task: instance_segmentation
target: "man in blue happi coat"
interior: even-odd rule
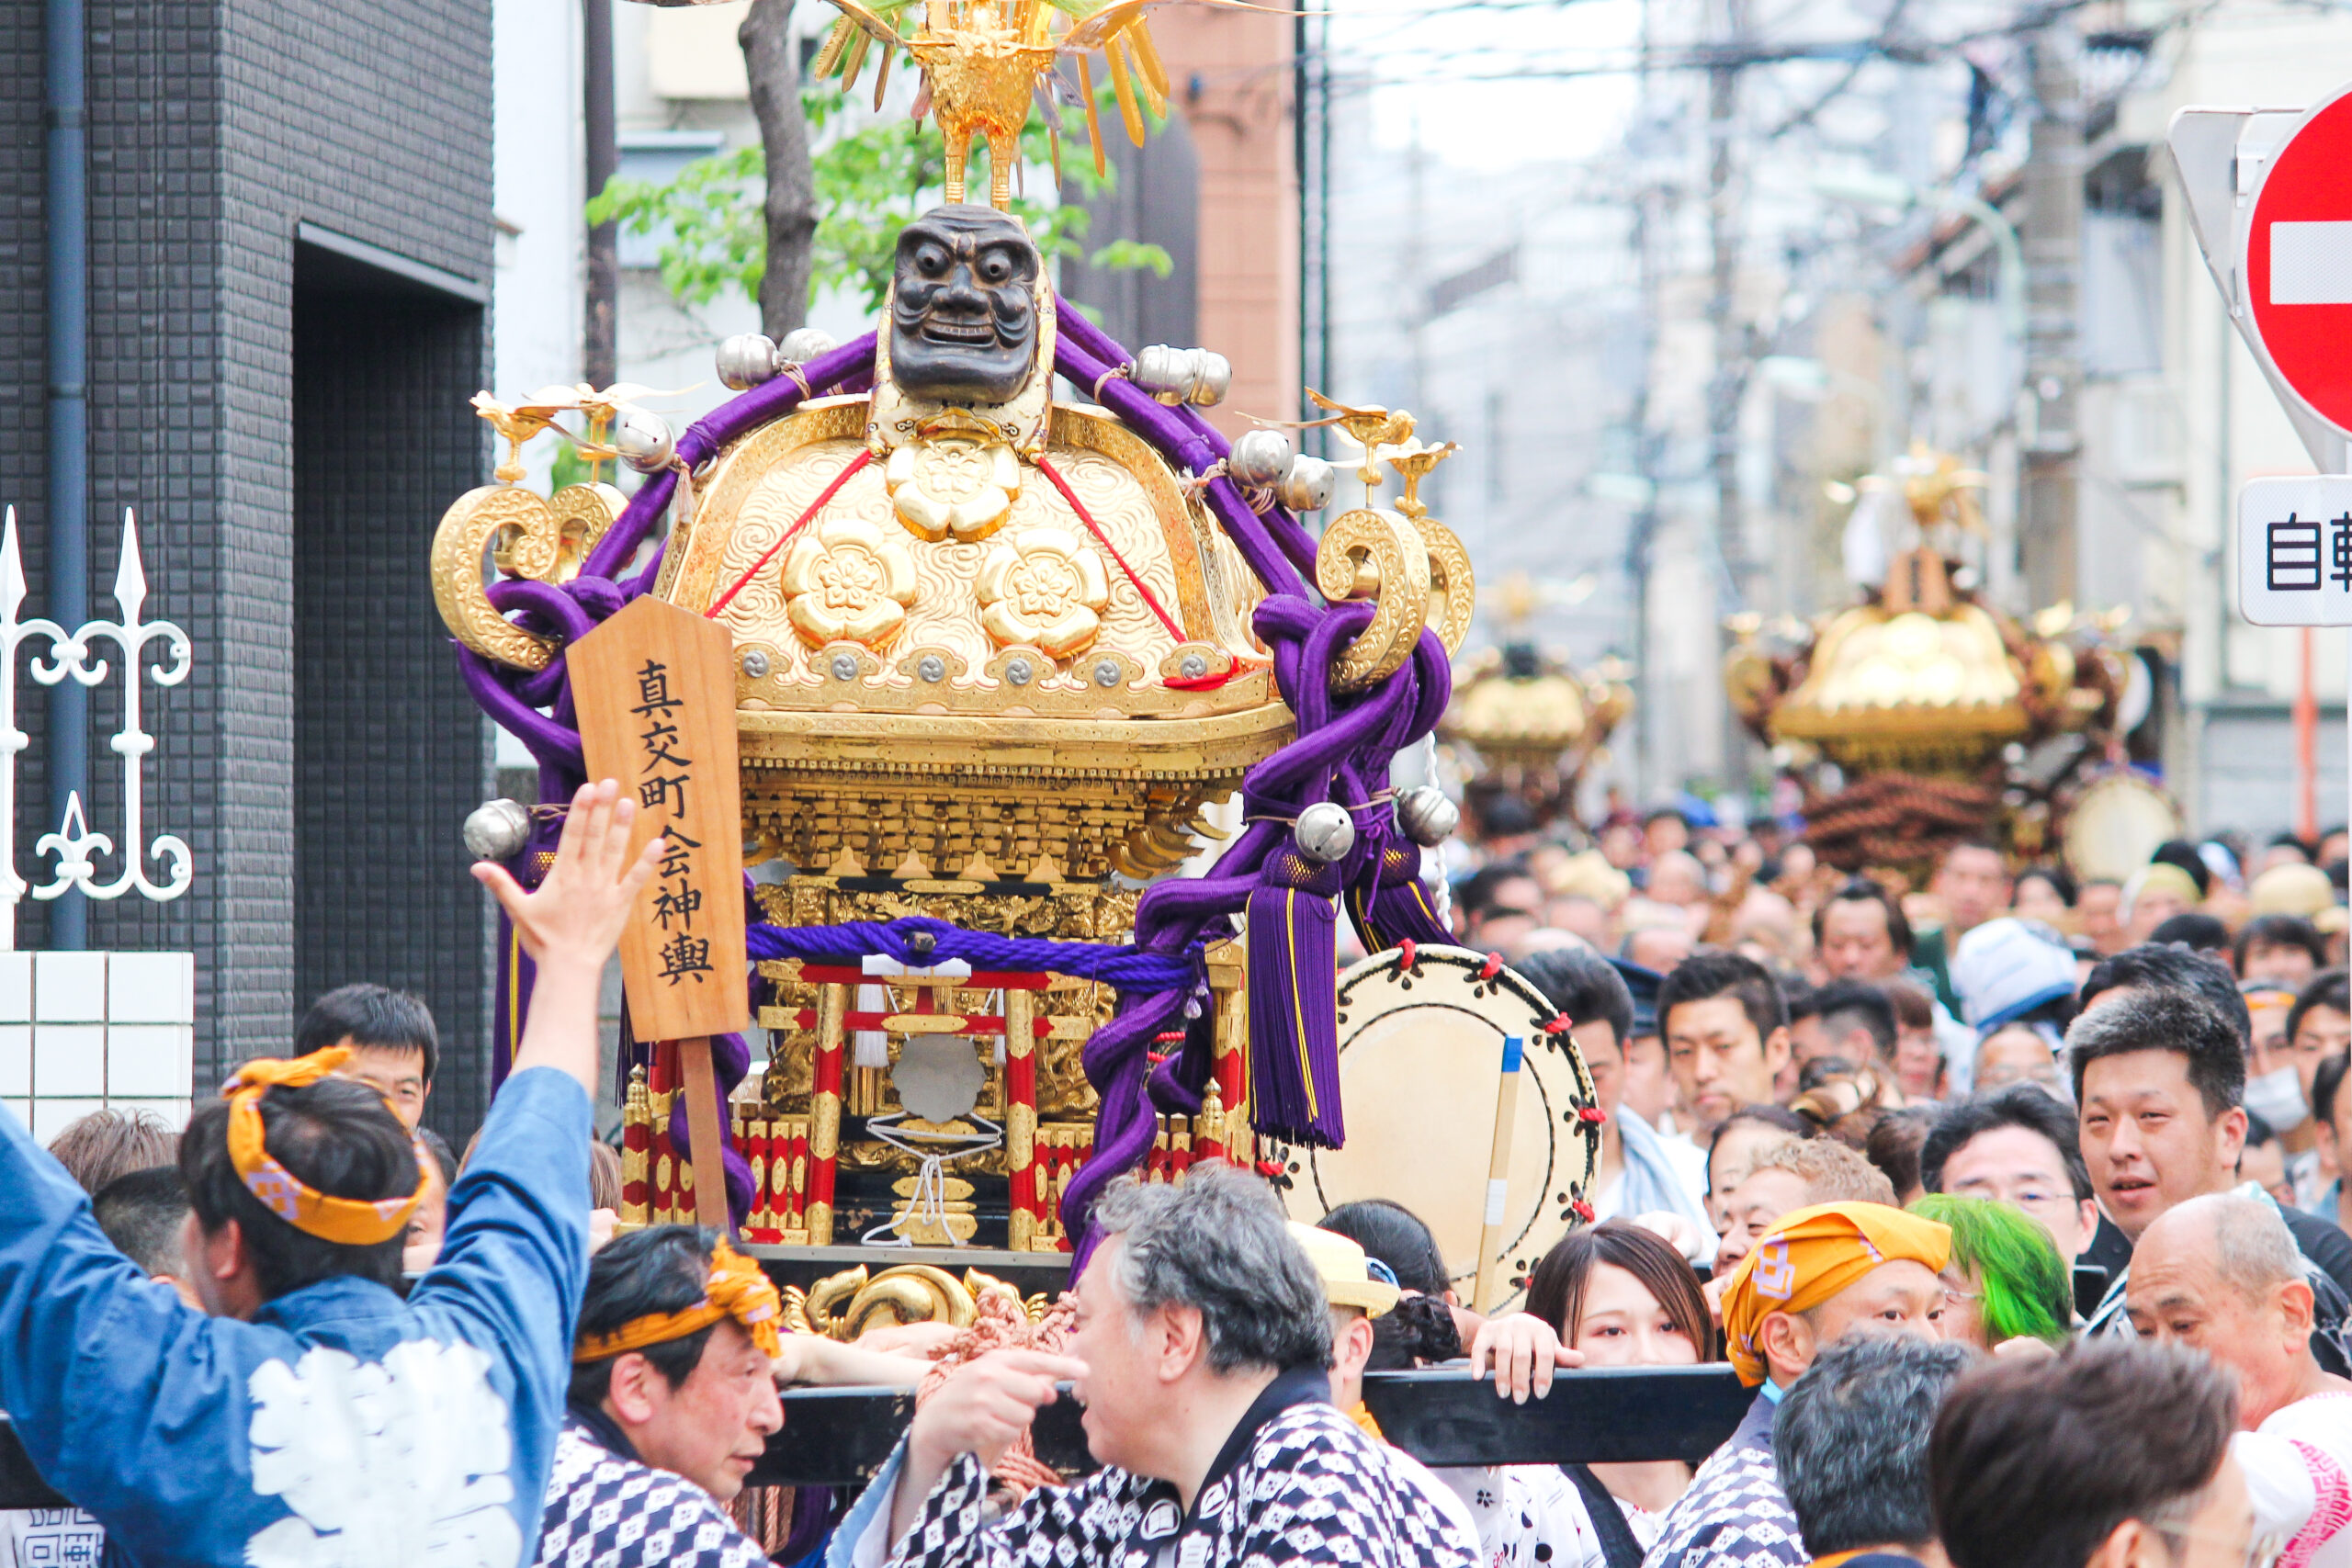
[[[110,1561],[173,1566],[514,1568],[530,1558],[564,1399],[585,1268],[598,978],[662,846],[628,852],[634,807],[609,780],[575,796],[548,875],[528,895],[499,866],[477,866],[539,967],[526,1029],[472,1161],[448,1195],[447,1236],[437,1262],[403,1301],[396,1292],[408,1219],[425,1186],[419,1149],[375,1089],[332,1074],[340,1054],[244,1064],[219,1100],[196,1111],[179,1156],[192,1208],[183,1243],[203,1312],[187,1306],[107,1243],[82,1192],[12,1117],[0,1111],[0,1401],[42,1476],[106,1526]]]

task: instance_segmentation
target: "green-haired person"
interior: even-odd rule
[[[1946,1224],[1951,1231],[1951,1257],[1944,1271],[1947,1307],[1941,1321],[1942,1336],[1989,1351],[2019,1339],[2058,1348],[2072,1338],[2073,1311],[2070,1271],[2046,1229],[2020,1209],[2003,1201],[1933,1193],[1910,1205],[1910,1213]]]

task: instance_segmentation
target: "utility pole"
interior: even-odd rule
[[[1411,410],[1426,427],[1429,417],[1427,384],[1426,329],[1429,314],[1427,260],[1423,239],[1427,220],[1426,198],[1426,154],[1418,110],[1412,115],[1408,170],[1409,208],[1406,239],[1405,261],[1411,376]]]
[[[47,349],[47,516],[44,584],[51,618],[70,631],[88,620],[87,513],[89,483],[88,386],[88,277],[89,246],[85,12],[82,0],[47,0],[45,17],[45,202]],[[75,795],[88,810],[88,690],[70,678],[49,688],[46,703],[47,824],[62,824]],[[46,925],[47,947],[74,952],[87,947],[87,899],[77,887],[51,904]],[[135,858],[144,847],[129,844],[125,852]],[[0,678],[16,680],[13,665]]]
[[[591,199],[601,194],[617,170],[612,0],[582,0],[582,82],[586,187]],[[609,221],[589,228],[582,378],[600,389],[616,382],[617,223]]]
[[[1721,608],[1727,611],[1743,607],[1751,569],[1747,551],[1738,469],[1739,426],[1751,349],[1748,326],[1739,319],[1737,294],[1741,229],[1734,147],[1739,107],[1740,48],[1747,40],[1747,0],[1717,0],[1719,19],[1715,46],[1717,60],[1708,70],[1707,132],[1709,148],[1708,219],[1713,279],[1708,314],[1713,327],[1713,369],[1708,390],[1710,469],[1715,490],[1717,543],[1732,603]],[[1723,713],[1724,784],[1741,783],[1746,740],[1727,704]]]
[[[1651,583],[1655,543],[1660,522],[1663,438],[1651,423],[1664,297],[1659,254],[1662,238],[1671,233],[1669,193],[1657,177],[1656,140],[1662,132],[1653,96],[1654,4],[1642,0],[1640,28],[1640,59],[1633,151],[1637,181],[1634,195],[1632,243],[1637,268],[1638,310],[1642,329],[1639,378],[1627,414],[1634,469],[1644,482],[1643,500],[1629,524],[1624,563],[1632,585],[1636,801],[1659,794],[1660,682],[1656,678],[1651,631]]]
[[[2077,571],[2078,400],[2082,373],[2078,331],[2084,155],[2075,41],[2062,18],[2034,36],[2029,44],[2035,104],[2025,178],[2028,212],[2021,238],[2026,268],[2028,305],[2020,554],[2023,578],[2033,606],[2045,606],[2075,598]]]

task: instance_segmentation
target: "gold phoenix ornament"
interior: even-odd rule
[[[1144,15],[1159,0],[924,0],[920,28],[902,36],[899,22],[916,9],[911,0],[869,6],[859,0],[832,0],[842,13],[814,64],[818,80],[839,72],[844,93],[854,91],[875,44],[881,50],[873,101],[880,108],[892,60],[903,49],[922,73],[913,117],[934,116],[945,140],[944,201],[965,202],[969,143],[984,137],[989,152],[991,206],[1009,211],[1020,130],[1061,55],[1074,55],[1095,169],[1099,176],[1106,169],[1089,57],[1102,51],[1127,134],[1134,144],[1142,146],[1146,130],[1137,94],[1158,118],[1165,115],[1170,83],[1148,32]],[[1190,4],[1291,17],[1295,13],[1232,0],[1182,0]],[[1043,99],[1058,174],[1058,117],[1048,96]],[[1065,31],[1054,32],[1057,16],[1069,20]]]

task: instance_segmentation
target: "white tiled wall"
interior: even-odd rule
[[[45,1142],[76,1117],[102,1107],[153,1110],[175,1126],[184,1124],[191,1107],[194,1000],[192,953],[0,953],[0,1103],[28,1123],[36,1138]]]

